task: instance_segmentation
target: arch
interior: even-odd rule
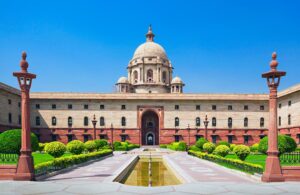
[[[155,145],[155,134],[153,132],[150,132],[146,133],[146,145]]]
[[[212,126],[215,127],[216,127],[217,123],[216,117],[213,117],[212,120]]]
[[[84,126],[88,126],[89,124],[89,120],[87,116],[85,116],[84,119]]]
[[[232,124],[233,122],[231,117],[229,117],[228,120],[228,127],[231,128],[232,126]]]
[[[291,125],[291,114],[289,114],[288,117],[288,125]]]
[[[126,117],[123,116],[121,119],[121,126],[126,126]]]
[[[248,118],[246,116],[244,119],[244,127],[248,127]]]
[[[152,69],[148,69],[147,72],[147,82],[153,82],[153,70]]]
[[[69,116],[68,119],[68,126],[71,127],[73,123],[73,120],[71,116]]]
[[[201,124],[201,122],[200,117],[196,117],[196,125],[198,128]]]
[[[260,119],[260,127],[264,127],[264,118],[262,116]]]
[[[135,84],[136,83],[138,82],[138,72],[136,70],[133,72],[133,76],[134,80],[133,78]]]
[[[57,122],[57,120],[55,116],[53,116],[52,119],[52,126],[56,126]]]
[[[149,145],[147,144],[155,145],[159,144],[159,127],[160,129],[159,121],[159,116],[155,111],[151,110],[144,111],[141,117],[141,137],[142,145]],[[153,143],[148,143],[149,134],[150,135],[152,135],[153,141]]]
[[[105,124],[105,120],[103,116],[101,117],[100,118],[100,126],[104,126]]]
[[[167,82],[167,73],[168,72],[164,71],[162,73],[162,82],[165,83]]]
[[[179,126],[180,121],[178,117],[175,117],[175,127]]]

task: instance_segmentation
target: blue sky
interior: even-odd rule
[[[0,0],[0,81],[13,86],[17,87],[16,79],[12,75],[12,71],[18,71],[21,53],[24,49],[28,52],[29,71],[39,75],[33,84],[32,91],[98,92],[111,92],[115,83],[119,77],[127,75],[126,67],[138,45],[145,42],[145,34],[150,23],[153,27],[153,31],[156,35],[155,41],[163,46],[174,67],[174,76],[180,76],[186,84],[185,93],[268,93],[266,81],[261,78],[261,73],[268,71],[272,51],[278,52],[279,69],[287,71],[287,76],[282,79],[280,89],[284,89],[300,82],[300,14],[299,10],[300,1],[243,0],[179,1],[142,0],[124,1],[119,0],[105,1],[88,0],[76,1],[8,1]]]

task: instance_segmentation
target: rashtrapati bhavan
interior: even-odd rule
[[[68,142],[75,139],[86,141],[94,137],[112,141],[123,141],[127,140],[133,143],[144,145],[152,145],[165,144],[175,141],[183,141],[193,145],[199,137],[206,137],[215,144],[221,140],[233,143],[250,145],[257,142],[263,137],[267,135],[269,114],[269,95],[265,94],[184,94],[185,83],[178,77],[173,77],[173,67],[163,47],[154,42],[154,35],[150,26],[146,38],[146,42],[142,44],[136,49],[132,58],[129,62],[127,69],[128,73],[127,77],[120,77],[116,84],[117,92],[108,94],[98,93],[68,93],[36,92],[30,94],[30,104],[31,130],[37,135],[41,142],[57,141]],[[300,84],[278,92],[278,128],[281,134],[285,134],[291,136],[300,144]],[[20,128],[21,122],[21,99],[19,90],[0,82],[0,104],[1,108],[0,119],[0,132],[14,128]],[[96,122],[95,131],[92,121]]]

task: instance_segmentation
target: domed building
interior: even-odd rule
[[[155,35],[152,31],[152,29],[150,25],[148,31],[146,35],[146,42],[138,46],[134,53],[134,54],[127,67],[128,73],[128,78],[130,90],[126,91],[129,93],[171,93],[171,84],[172,78],[173,68],[170,61],[167,56],[166,52],[162,46],[154,42]],[[123,83],[117,82],[117,92],[124,93],[122,89],[126,88]],[[182,92],[183,84],[180,91]]]

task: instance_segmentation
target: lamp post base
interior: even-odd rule
[[[283,182],[284,180],[284,178],[282,174],[279,157],[277,156],[278,152],[273,152],[275,153],[267,154],[272,156],[268,156],[266,160],[266,164],[265,171],[262,176],[261,180],[264,182]]]
[[[29,156],[28,152],[24,152],[23,155],[21,151],[21,154],[19,158],[17,168],[16,173],[14,177],[14,180],[25,181],[31,181],[35,179],[34,174],[33,158],[32,158],[31,153],[31,151]]]

